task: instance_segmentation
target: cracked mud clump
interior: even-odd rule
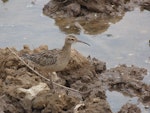
[[[48,48],[45,44],[33,50],[31,50],[26,44],[22,50],[18,51],[14,48],[10,48],[0,49],[0,103],[1,101],[0,112],[3,113],[8,113],[6,112],[13,113],[84,113],[82,112],[91,113],[112,113],[111,109],[106,99],[106,90],[116,90],[127,94],[131,96],[138,96],[143,103],[148,106],[150,104],[148,100],[149,99],[150,87],[147,85],[141,82],[142,79],[146,73],[146,69],[133,66],[129,67],[125,65],[122,65],[115,68],[110,69],[106,69],[106,63],[95,58],[87,57],[84,56],[77,51],[72,49],[71,57],[70,61],[66,69],[60,72],[57,72],[57,75],[51,75],[54,82],[63,86],[74,89],[79,92],[67,90],[54,84],[55,92],[49,88],[49,82],[45,80],[36,74],[31,70],[15,55],[8,49],[10,49],[14,52],[21,57],[23,54],[27,54],[36,53],[47,50]],[[31,62],[27,63],[35,70],[44,76],[44,73],[40,72],[38,68]],[[139,109],[135,107],[129,106],[130,108]],[[122,111],[127,107],[123,107]]]

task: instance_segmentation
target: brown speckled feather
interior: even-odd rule
[[[59,54],[60,50],[58,49],[54,49],[52,50],[48,50],[40,53],[30,54],[24,55],[23,57],[27,59],[32,61],[33,62],[38,64],[42,66],[51,65],[55,64],[57,62],[57,58]]]
[[[53,72],[56,71],[62,71],[67,65],[70,59],[71,53],[71,45],[74,43],[78,42],[83,43],[88,45],[90,45],[85,42],[78,40],[75,36],[71,35],[68,35],[65,40],[64,47],[63,45],[62,49],[56,49],[44,51],[40,53],[33,54],[29,54],[22,57],[26,59],[27,59],[39,65],[41,69]]]

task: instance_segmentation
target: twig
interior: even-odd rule
[[[7,47],[10,52],[12,53],[21,61],[31,70],[36,74],[42,78],[50,82],[51,82],[50,79],[48,79],[39,73],[31,67],[20,57],[12,50],[8,47]],[[58,84],[54,82],[52,83],[55,85],[61,87],[67,90],[68,90],[79,93],[83,94],[86,92],[81,92],[77,90],[71,88]]]

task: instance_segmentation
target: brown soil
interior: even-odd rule
[[[84,17],[88,18],[89,17],[93,19],[96,17],[92,17],[91,13],[92,14],[97,14],[97,17],[113,16],[117,16],[123,14],[127,11],[131,11],[132,10],[136,7],[142,6],[142,8],[148,9],[150,2],[147,0],[118,0],[120,1],[114,0],[109,1],[107,0],[52,0],[48,2],[43,9],[44,14],[48,15],[49,16],[54,18],[57,17]]]
[[[141,111],[137,106],[137,105],[132,104],[128,103],[122,107],[122,109],[117,113],[141,113]]]
[[[134,10],[135,7],[137,7],[141,9],[141,11],[146,10],[150,10],[150,1],[148,0],[102,0],[51,0],[44,6],[43,11],[43,13],[48,16],[54,19],[55,19],[55,23],[63,32],[71,34],[71,33],[78,34],[81,32],[83,32],[86,34],[98,34],[103,32],[107,30],[110,25],[108,24],[111,23],[115,23],[121,20],[126,12]],[[76,23],[79,23],[82,27],[77,26]]]
[[[55,85],[55,92],[49,88],[49,82],[45,80],[38,76],[31,70],[11,52],[10,52],[8,48],[0,49],[0,103],[1,101],[0,109],[0,113],[85,113],[83,112],[90,113],[112,113],[109,105],[106,99],[106,93],[105,95],[106,90],[116,90],[131,96],[138,96],[140,101],[146,105],[150,107],[150,87],[142,82],[141,81],[146,73],[146,69],[133,66],[129,67],[125,65],[121,65],[115,68],[107,70],[105,62],[103,62],[95,58],[85,57],[75,50],[72,50],[72,56],[69,64],[66,69],[60,72],[57,72],[57,76],[53,76],[53,80],[57,83],[70,88],[80,91],[80,93],[64,89]],[[14,51],[19,55],[27,53],[29,54],[35,52],[39,52],[47,50],[47,46],[41,46],[31,51],[27,45],[20,51],[18,51],[14,48],[10,48]],[[123,113],[124,109],[128,109],[129,108],[134,111],[136,110],[140,112],[139,108],[133,105],[128,105],[124,107],[119,113]],[[30,62],[31,67],[38,71],[38,69]],[[44,73],[38,72],[41,73],[44,77]],[[127,113],[132,113],[131,111]]]

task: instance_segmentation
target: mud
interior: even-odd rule
[[[97,14],[97,17],[114,16],[116,16],[121,15],[127,11],[131,11],[132,10],[136,7],[138,7],[145,6],[145,10],[147,5],[148,8],[149,6],[149,1],[147,0],[128,0],[122,0],[118,1],[114,0],[110,1],[104,0],[91,0],[93,1],[87,0],[71,0],[73,1],[67,0],[52,0],[48,2],[43,9],[44,14],[48,15],[49,16],[54,18],[57,17],[84,17],[88,18],[89,15],[92,19],[93,18],[91,14]]]
[[[66,33],[70,33],[79,34],[83,32],[86,34],[98,34],[103,32],[107,30],[110,25],[108,24],[113,23],[115,23],[121,20],[127,11],[131,11],[138,7],[139,9],[140,7],[141,11],[150,9],[150,1],[148,0],[118,0],[120,1],[114,0],[68,0],[50,0],[44,7],[43,9],[43,13],[51,18],[55,19],[55,23],[60,29],[62,31]],[[76,23],[78,23],[83,27],[76,26]]]
[[[55,92],[49,88],[49,82],[43,79],[31,70],[17,57],[7,48],[3,49],[0,49],[0,103],[1,101],[0,112],[3,113],[84,113],[82,112],[91,113],[112,113],[109,104],[106,99],[106,90],[116,90],[133,97],[135,96],[139,97],[139,101],[143,103],[146,106],[150,106],[150,87],[146,84],[142,83],[141,79],[142,80],[147,71],[146,69],[137,67],[135,66],[131,66],[121,65],[111,69],[106,69],[106,63],[95,58],[88,57],[88,58],[85,57],[76,50],[72,50],[72,56],[68,65],[64,71],[58,72],[56,76],[53,76],[53,80],[57,83],[70,88],[80,91],[81,92],[76,92],[65,89],[61,87],[55,86]],[[28,54],[36,52],[40,52],[48,49],[48,46],[43,45],[33,50],[31,50],[26,44],[22,50],[18,51],[14,48],[10,48],[14,51],[20,56],[23,54],[29,53]],[[120,113],[124,113],[125,109],[136,111],[140,113],[140,109],[135,105],[128,104],[121,108]],[[35,67],[33,66],[32,62],[29,63],[35,70],[40,71]],[[40,72],[39,73],[44,75],[44,73]],[[127,113],[132,113],[131,111]]]
[[[139,97],[139,101],[142,101],[146,106],[150,106],[150,85],[144,84],[142,81],[147,72],[147,70],[143,68],[141,68],[134,66],[127,66],[124,64],[125,65],[120,65],[115,68],[112,68],[108,70],[101,74],[100,75],[100,79],[105,85],[106,83],[107,88],[111,90],[115,90],[120,92],[124,94],[132,97],[136,96]]]
[[[137,105],[132,104],[128,103],[124,105],[118,113],[141,113],[141,111],[137,106]]]

